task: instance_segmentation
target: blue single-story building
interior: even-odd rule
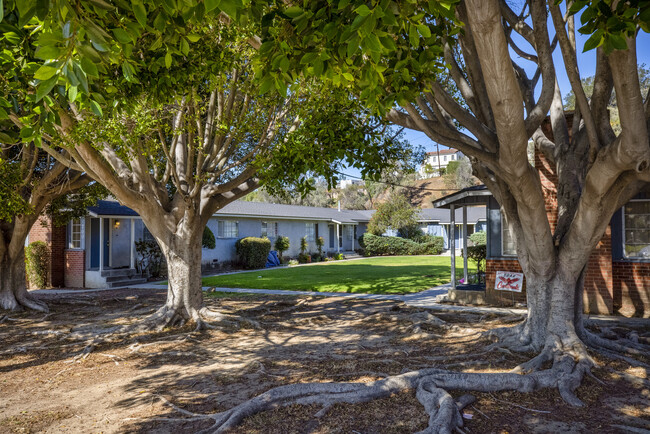
[[[283,255],[293,257],[298,256],[301,237],[307,237],[310,252],[317,252],[315,241],[318,237],[324,237],[324,250],[327,254],[352,252],[358,249],[358,238],[364,234],[374,210],[352,210],[240,201],[233,202],[216,212],[207,225],[215,237],[216,245],[215,249],[202,249],[202,262],[207,265],[223,264],[236,259],[235,244],[238,239],[245,237],[267,237],[273,242],[280,235],[290,238],[290,249]],[[114,200],[100,200],[97,205],[88,208],[88,214],[83,218],[72,221],[67,225],[64,249],[59,253],[65,257],[65,286],[93,288],[112,287],[138,283],[145,281],[137,270],[138,257],[134,242],[141,240],[154,240],[136,212]],[[450,220],[449,211],[437,209],[422,209],[419,218],[420,227],[427,233],[445,238],[445,248],[449,245]],[[468,217],[468,234],[486,228],[486,208],[470,209]],[[456,246],[463,245],[459,227],[456,231]]]

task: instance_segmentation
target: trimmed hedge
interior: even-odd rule
[[[479,231],[472,234],[468,237],[471,242],[476,246],[482,245],[486,245],[486,241],[487,237],[485,231]]]
[[[271,249],[271,241],[267,238],[246,237],[238,240],[236,243],[236,252],[243,267],[247,269],[256,269],[265,267],[269,253]]]
[[[202,247],[206,249],[215,249],[216,247],[216,242],[215,237],[213,233],[210,228],[206,225],[203,232],[202,239]]]
[[[29,244],[25,249],[25,259],[26,271],[28,279],[32,288],[42,289],[46,287],[48,279],[49,251],[47,244],[41,241],[36,241]]]
[[[427,236],[424,243],[419,243],[406,239],[398,237],[391,237],[377,236],[366,232],[359,240],[361,246],[364,250],[365,256],[382,256],[405,255],[435,255],[442,252],[443,245],[443,241],[442,237],[437,237]]]

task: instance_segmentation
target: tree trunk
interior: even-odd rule
[[[47,306],[43,303],[35,299],[28,294],[26,284],[25,263],[24,248],[20,248],[18,253],[12,256],[7,253],[0,258],[0,308],[8,310],[17,310],[23,308],[28,308],[44,312],[48,312]]]
[[[197,220],[184,218],[177,226],[177,230],[173,233],[169,231],[162,237],[157,238],[163,254],[167,263],[168,277],[168,286],[167,299],[165,303],[150,320],[153,326],[161,328],[185,324],[187,322],[194,322],[199,329],[205,327],[204,318],[222,319],[219,315],[204,308],[201,279],[201,268],[202,248],[201,239],[203,226]]]

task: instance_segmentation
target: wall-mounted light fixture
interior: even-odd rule
[[[114,229],[116,229],[116,230],[120,228],[120,225],[121,223],[119,219],[115,219],[117,220],[114,220]]]

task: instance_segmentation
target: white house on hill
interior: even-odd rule
[[[422,178],[425,178],[433,176],[440,176],[442,171],[444,171],[450,162],[459,160],[464,157],[461,152],[455,149],[444,149],[439,151],[427,152],[423,163],[420,168],[419,173]]]

